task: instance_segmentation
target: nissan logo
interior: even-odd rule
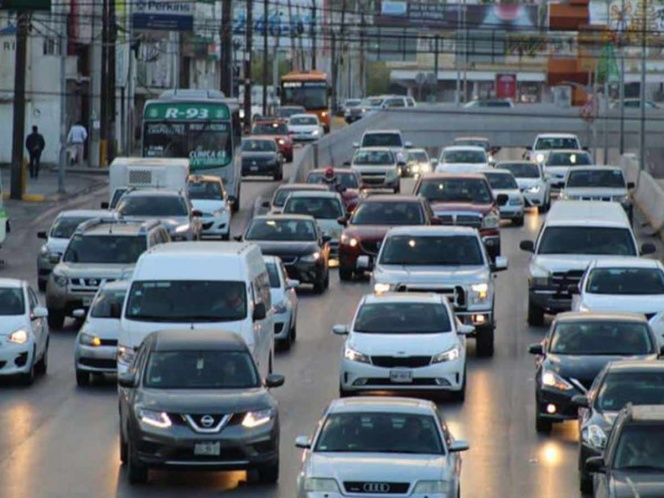
[[[362,488],[364,492],[369,493],[390,493],[390,484],[386,483],[365,483]]]
[[[94,279],[91,279],[90,281],[90,285],[95,286],[97,286],[99,284],[98,280]]]
[[[210,428],[214,423],[214,418],[209,415],[205,415],[201,417],[200,421],[202,426],[206,428]]]

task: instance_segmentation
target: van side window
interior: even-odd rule
[[[268,310],[271,306],[271,297],[269,277],[267,271],[266,271],[257,277],[258,288],[261,296],[261,300],[265,305]]]

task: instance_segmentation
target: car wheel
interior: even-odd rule
[[[119,440],[120,452],[119,450],[121,464],[124,465],[127,463],[128,459],[128,447],[123,434],[122,428],[120,426],[120,433]]]
[[[536,414],[536,431],[537,433],[546,435],[550,434],[552,430],[553,424],[550,420],[543,419],[540,415],[538,411]]]
[[[494,328],[492,327],[477,328],[476,339],[476,352],[479,357],[489,357],[493,356],[494,352]]]
[[[537,326],[539,327],[544,325],[544,310],[535,305],[529,301],[528,306],[528,314],[527,321],[529,325],[533,326]]]
[[[522,217],[514,219],[513,221],[513,225],[516,226],[520,227],[524,225],[524,218],[522,215]]]
[[[36,363],[35,359],[36,349],[33,349],[33,359],[28,372],[21,374],[20,380],[23,385],[28,386],[32,385],[34,383],[35,377]]]
[[[297,325],[298,324],[294,323],[290,334],[291,339],[291,343],[295,342],[297,338]]]
[[[49,328],[54,329],[62,329],[65,320],[65,316],[64,312],[60,310],[56,310],[48,309],[48,316],[47,321]]]
[[[318,294],[322,294],[324,292],[325,288],[325,277],[324,275],[319,278],[319,280],[314,283],[313,288],[314,288],[314,292]]]
[[[329,288],[330,280],[329,267],[326,271],[324,283],[324,289],[328,289]]]
[[[90,383],[91,377],[89,372],[82,370],[77,369],[76,372],[76,381],[78,386],[81,387],[85,387],[89,385]]]
[[[47,283],[47,281],[38,281],[38,287],[39,291],[44,292],[46,291]]]
[[[350,391],[344,389],[340,383],[339,390],[339,397],[342,398],[347,398],[353,396],[353,393]]]
[[[400,192],[400,185],[394,188],[394,192],[395,194],[399,194]]]
[[[44,375],[47,373],[48,365],[48,357],[49,345],[50,341],[48,338],[47,341],[44,352],[41,359],[37,363],[35,366],[36,372],[40,375]]]
[[[230,239],[230,233],[226,233],[228,234],[224,234],[220,236],[221,241],[229,241]]]
[[[452,394],[453,399],[458,402],[464,402],[465,400],[466,394],[467,376],[467,372],[465,367],[464,366],[463,379],[463,383],[461,389],[458,391],[453,391]]]
[[[262,466],[257,469],[258,473],[258,478],[259,482],[264,483],[276,483],[279,478],[279,459],[269,464]]]
[[[339,277],[341,281],[348,281],[352,280],[353,276],[353,270],[347,268],[339,267]]]
[[[127,476],[130,484],[134,485],[147,483],[149,471],[147,467],[139,461],[136,458],[131,444],[128,444],[127,453]]]

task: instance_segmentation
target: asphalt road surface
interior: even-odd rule
[[[130,487],[119,461],[117,397],[115,380],[98,381],[86,389],[76,387],[73,358],[75,327],[68,320],[66,330],[52,330],[48,374],[28,389],[3,380],[0,385],[0,498],[176,497],[199,497],[222,496],[268,498],[294,498],[301,457],[293,443],[295,436],[312,432],[326,404],[338,395],[338,364],[342,340],[329,331],[334,323],[349,321],[360,297],[370,291],[368,281],[341,283],[334,270],[329,291],[319,297],[305,289],[301,290],[297,341],[290,352],[276,354],[275,372],[285,374],[286,385],[273,391],[280,402],[281,434],[281,472],[279,485],[265,486],[247,483],[245,472],[215,473],[153,472],[148,486]],[[506,226],[502,232],[502,253],[509,258],[509,270],[497,276],[497,314],[496,355],[489,359],[476,359],[474,340],[469,340],[468,391],[465,403],[441,402],[441,407],[456,437],[469,440],[472,449],[463,455],[462,496],[466,498],[502,498],[519,496],[530,498],[566,498],[579,496],[577,474],[577,426],[572,422],[556,427],[550,437],[537,436],[534,426],[534,360],[527,352],[528,344],[540,341],[546,330],[529,328],[525,321],[527,301],[526,270],[528,255],[517,248],[520,240],[534,238],[543,217],[530,212],[523,228]],[[46,228],[56,213],[52,209],[23,226],[16,226],[1,254],[7,262],[0,276],[27,278],[36,286],[35,260],[41,243],[36,237],[36,231]],[[243,185],[242,210],[235,219],[233,233],[238,233],[248,221],[255,196],[268,196],[277,183],[250,180]],[[74,206],[95,207],[107,195],[104,191],[75,200]],[[408,191],[413,181],[405,179],[402,191]]]

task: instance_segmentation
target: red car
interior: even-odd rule
[[[365,271],[357,268],[357,258],[362,255],[367,255],[372,259],[376,257],[387,231],[394,226],[439,224],[433,218],[433,213],[425,198],[406,195],[375,195],[363,198],[349,219],[345,218],[338,221],[345,227],[340,237],[339,254],[339,275],[341,280],[351,280],[354,274],[361,274]]]
[[[346,189],[341,194],[344,201],[348,214],[352,213],[356,207],[359,201],[361,180],[358,173],[348,168],[333,168],[336,177],[340,185]],[[323,184],[325,171],[329,168],[314,169],[308,173],[305,182],[311,184]]]
[[[287,125],[287,121],[282,119],[261,119],[254,122],[251,132],[252,135],[272,136],[277,142],[279,149],[286,162],[292,162],[293,158],[293,141]]]
[[[457,225],[477,228],[492,259],[500,255],[501,250],[500,233],[500,217],[498,206],[503,205],[509,200],[506,194],[500,194],[495,198],[487,179],[481,174],[439,173],[431,173],[419,178],[414,189],[414,194],[421,196],[428,200],[436,218],[444,225]]]

